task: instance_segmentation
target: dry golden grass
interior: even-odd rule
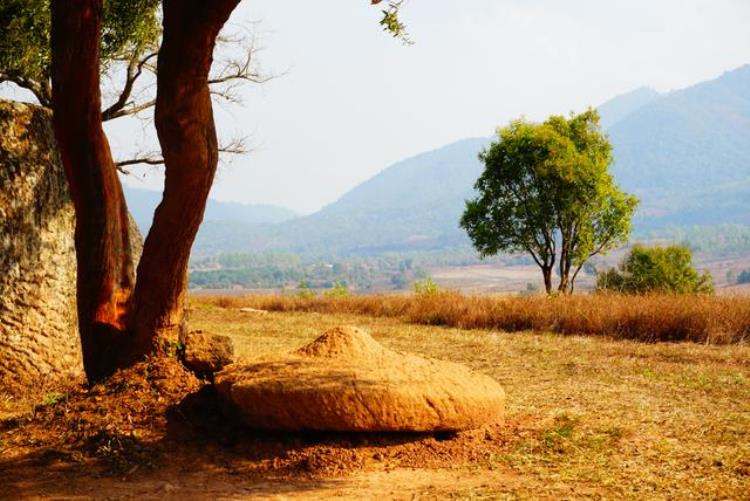
[[[395,317],[417,324],[447,326],[465,329],[497,329],[511,332],[528,330],[566,334],[599,335],[650,342],[663,341],[690,341],[711,344],[743,343],[750,340],[750,298],[742,297],[679,296],[671,295],[636,296],[614,295],[577,295],[565,297],[553,297],[467,296],[452,292],[442,292],[437,294],[414,296],[381,295],[307,298],[285,295],[254,295],[234,297],[210,296],[195,298],[196,302],[226,308],[248,307],[279,312],[313,312],[333,314],[343,313],[379,317]]]
[[[439,322],[466,321],[475,326],[506,302],[499,299],[451,298],[465,303],[450,307],[448,298],[433,298],[416,308],[410,298],[358,298],[304,302],[286,298],[246,298],[220,302],[203,298],[191,300],[191,327],[232,336],[240,357],[253,357],[296,348],[334,325],[353,324],[365,328],[387,347],[464,363],[499,380],[507,391],[509,433],[502,453],[485,458],[484,463],[467,468],[460,465],[444,475],[456,484],[440,491],[440,497],[496,499],[566,499],[583,497],[641,499],[746,499],[750,488],[750,345],[709,346],[693,343],[643,343],[599,337],[530,332],[514,334],[490,330],[474,330],[414,324],[412,314],[442,305],[449,309]],[[414,495],[430,497],[431,490],[416,483],[402,485],[395,474],[390,489],[404,499]],[[564,301],[567,314],[589,314],[592,307],[584,302],[591,297]],[[691,316],[726,303],[737,310],[743,302],[716,303],[702,299],[693,303]],[[670,315],[686,307],[662,298],[647,310],[656,316],[661,304]],[[541,309],[545,299],[507,301],[510,306]],[[462,318],[450,316],[466,311],[469,305],[484,305],[489,311]],[[279,310],[265,315],[241,312],[239,306]],[[344,309],[369,311],[366,316],[347,313]],[[594,326],[598,320],[586,319],[578,322]],[[637,308],[631,303],[618,309]],[[595,298],[602,309],[607,303]]]

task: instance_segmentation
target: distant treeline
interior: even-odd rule
[[[192,263],[189,282],[191,288],[221,289],[238,287],[250,289],[274,289],[296,287],[319,289],[332,288],[337,282],[353,290],[361,291],[410,288],[413,282],[427,278],[431,269],[444,266],[463,266],[485,262],[505,265],[528,264],[530,258],[505,256],[482,261],[471,248],[450,250],[401,253],[388,253],[371,256],[351,256],[347,257],[325,256],[307,256],[288,253],[230,253],[197,260]]]
[[[645,240],[665,240],[689,246],[694,253],[714,257],[723,257],[750,254],[750,226],[738,224],[723,224],[714,226],[689,226],[669,227],[645,235]]]
[[[285,252],[254,253],[250,252],[225,253],[210,257],[195,259],[191,262],[190,286],[194,288],[226,289],[236,287],[251,289],[275,289],[295,287],[301,284],[317,289],[331,288],[337,281],[354,291],[409,289],[415,280],[421,280],[430,275],[429,270],[440,267],[491,264],[504,266],[533,264],[528,256],[503,256],[482,260],[469,245],[449,249],[401,252],[386,252],[373,255],[351,256],[300,254]],[[734,224],[715,226],[670,227],[659,231],[635,236],[632,240],[650,243],[661,241],[686,244],[700,257],[720,257],[750,254],[750,226]],[[742,279],[750,281],[747,273]]]

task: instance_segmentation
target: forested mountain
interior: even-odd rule
[[[430,249],[454,246],[465,241],[465,236],[458,226],[458,219],[463,209],[465,199],[471,195],[472,187],[482,168],[476,154],[490,142],[487,138],[462,140],[433,151],[421,154],[394,164],[344,195],[337,201],[312,215],[269,228],[267,246],[286,248],[297,251],[353,253],[370,253],[389,250]]]
[[[687,224],[750,223],[750,65],[723,74],[720,78],[667,94],[642,106],[612,125],[607,131],[615,147],[615,177],[624,188],[637,194],[642,200],[637,227],[653,229],[669,224]]]
[[[599,106],[603,126],[614,144],[616,181],[626,190],[634,193],[643,200],[636,219],[636,231],[644,233],[675,225],[712,225],[722,223],[750,223],[750,66],[745,66],[713,80],[663,95],[645,87],[617,97]],[[270,212],[264,217],[243,219],[229,216],[235,208],[222,204],[228,211],[210,210],[196,244],[196,252],[201,255],[222,251],[284,250],[321,254],[369,254],[392,250],[399,251],[454,248],[468,245],[468,240],[458,226],[465,199],[471,195],[472,187],[482,168],[476,156],[492,139],[473,137],[398,162],[346,193],[336,202],[309,216],[291,219],[289,212]],[[258,222],[273,223],[273,217],[289,220],[257,227]]]

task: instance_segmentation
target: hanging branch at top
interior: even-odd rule
[[[395,38],[401,40],[404,44],[411,45],[414,43],[409,36],[404,23],[401,22],[399,16],[401,6],[404,4],[405,0],[389,1],[388,4],[388,8],[382,11],[383,16],[379,23],[383,28],[383,30],[389,33]],[[371,0],[371,4],[374,5],[380,4],[383,0]]]

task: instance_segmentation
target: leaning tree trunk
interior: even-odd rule
[[[152,352],[178,341],[183,321],[187,268],[191,247],[202,219],[208,195],[218,163],[218,146],[208,83],[208,78],[216,37],[239,0],[163,0],[163,37],[158,60],[155,124],[165,163],[165,186],[163,198],[155,213],[153,224],[147,237],[138,270],[138,278],[129,325],[135,334],[136,354]]]
[[[101,121],[99,46],[103,0],[53,0],[51,4],[52,23],[51,40],[54,130],[69,186],[76,216],[75,240],[77,259],[77,304],[84,368],[90,381],[105,377],[126,362],[123,356],[126,308],[134,285],[133,263],[130,245],[127,210],[121,187]]]

